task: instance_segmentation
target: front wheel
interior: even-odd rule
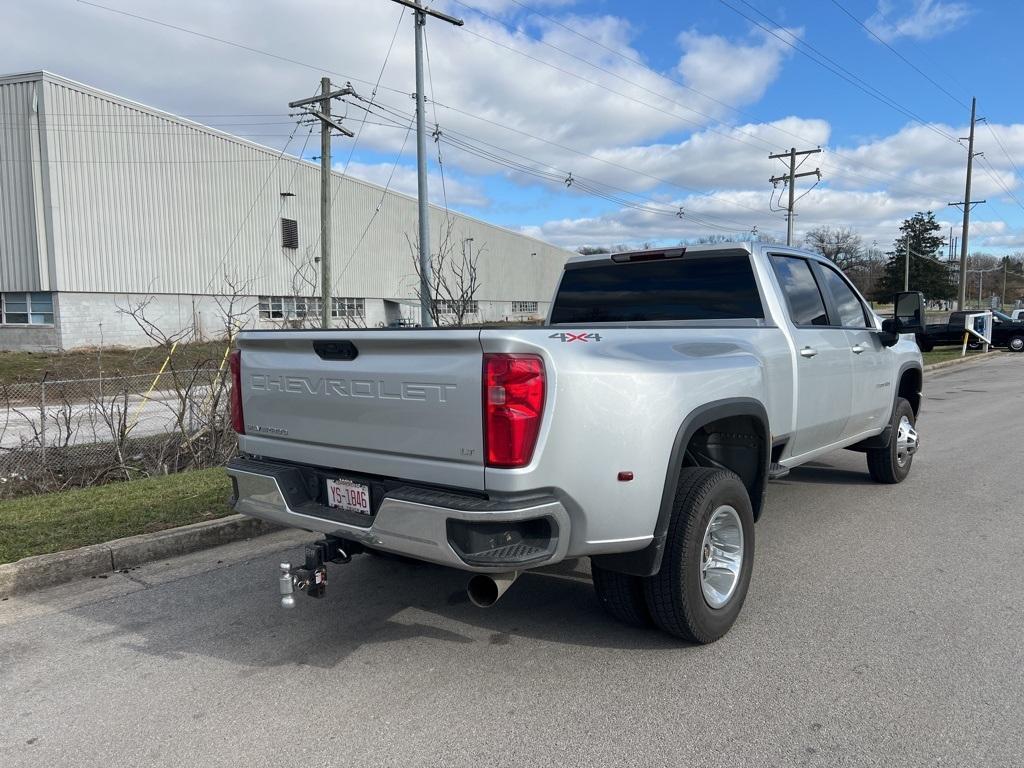
[[[754,525],[752,507],[747,491],[739,477],[731,471],[711,468],[688,467],[681,470],[668,530],[663,559],[658,573],[644,581],[647,604],[654,623],[664,631],[695,643],[710,643],[725,635],[738,617],[747,592],[752,572],[754,549]]]
[[[891,436],[888,446],[869,449],[866,454],[869,473],[873,480],[880,483],[893,484],[901,482],[909,475],[914,455],[919,447],[919,438],[916,426],[916,417],[910,404],[905,398],[898,398],[891,419]]]
[[[1024,352],[1024,336],[1020,335],[1015,335],[1009,339],[1008,346],[1010,351],[1019,353]]]

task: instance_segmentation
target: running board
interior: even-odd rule
[[[778,480],[784,478],[790,473],[790,469],[778,463],[774,462],[770,464],[768,475],[768,480]]]

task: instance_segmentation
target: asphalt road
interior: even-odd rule
[[[297,555],[301,536],[282,534],[0,603],[0,765],[5,766],[493,766],[1019,766],[1024,764],[1024,473],[1024,356],[1008,356],[928,376],[920,426],[923,443],[910,478],[898,487],[871,484],[861,454],[837,453],[770,486],[768,511],[758,526],[754,580],[741,617],[731,633],[713,646],[691,647],[652,631],[635,631],[605,618],[592,594],[585,561],[551,574],[524,575],[497,607],[483,611],[465,602],[462,575],[444,569],[362,557],[332,571],[328,596],[285,612],[276,605],[276,564]]]

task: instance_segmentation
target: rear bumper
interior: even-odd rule
[[[410,486],[391,487],[380,499],[373,517],[360,518],[326,507],[310,494],[310,484],[297,466],[237,457],[226,466],[234,487],[232,506],[237,512],[286,526],[347,538],[373,548],[465,570],[484,573],[533,568],[558,562],[566,556],[570,538],[570,518],[562,504],[550,495],[514,496],[492,499]],[[516,540],[520,533],[527,533],[527,541]]]

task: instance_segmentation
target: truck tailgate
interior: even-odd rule
[[[333,331],[272,331],[240,334],[242,398],[246,434],[239,439],[246,453],[357,472],[480,489],[484,486],[481,383],[482,355],[478,331],[394,331],[339,330]]]

